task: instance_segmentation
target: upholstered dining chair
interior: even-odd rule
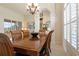
[[[13,56],[14,54],[14,50],[11,42],[8,36],[2,33],[0,33],[0,56]]]
[[[21,40],[22,40],[22,32],[19,30],[12,30],[14,31],[10,31],[11,33],[13,43],[14,42]]]
[[[42,29],[39,30],[39,35],[41,36],[46,35],[46,30]]]
[[[51,46],[51,39],[52,33],[55,31],[53,30],[49,32],[46,38],[45,47],[44,46],[42,53],[41,51],[41,55],[44,55],[49,56],[49,54],[51,51],[50,44]]]
[[[44,29],[40,29],[39,32],[45,32],[45,30]]]
[[[46,39],[47,39],[46,44],[45,51],[45,55],[48,55],[48,57],[50,52],[51,52],[50,44],[51,46],[51,39],[52,33],[55,31],[53,30],[49,32],[48,35]]]
[[[29,37],[30,32],[28,31],[30,30],[21,30],[22,32],[23,39],[27,37]]]

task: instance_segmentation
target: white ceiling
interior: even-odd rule
[[[27,12],[25,7],[26,3],[0,3],[0,6],[8,8],[14,11],[23,15],[27,14],[25,13]],[[51,9],[50,5],[53,5],[50,3],[39,3],[40,9],[41,10],[46,11],[46,8],[48,11],[50,7]]]

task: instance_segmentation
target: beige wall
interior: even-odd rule
[[[0,5],[0,17],[11,20],[17,20],[15,21],[19,20],[17,21],[22,21],[24,17],[24,16],[14,11],[12,11],[12,10],[5,7],[1,7]]]
[[[0,30],[1,28],[0,32],[4,32],[4,22],[3,24],[4,20],[5,19],[6,19],[18,21],[22,21],[24,18],[22,15],[15,12],[7,8],[3,7],[0,6]]]
[[[58,45],[62,45],[63,43],[63,4],[57,3],[55,6],[56,17],[55,20],[56,18],[55,31],[55,39],[56,37],[55,43]]]

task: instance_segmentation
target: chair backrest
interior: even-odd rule
[[[46,46],[45,51],[46,49],[46,53],[48,56],[50,51],[51,52],[50,46],[51,42],[51,39],[52,33],[55,31],[53,30],[49,32],[46,39]]]
[[[39,35],[41,36],[46,35],[46,30],[42,29],[39,30]]]
[[[10,56],[14,55],[13,50],[13,46],[8,36],[2,33],[0,33],[0,56]]]
[[[12,30],[14,31],[9,31],[11,32],[12,40],[13,42],[17,41],[22,40],[22,34],[20,30]]]
[[[30,30],[21,30],[23,34],[23,40],[25,37],[29,37],[30,32],[28,31]]]
[[[44,29],[40,29],[39,32],[44,32],[45,30]]]

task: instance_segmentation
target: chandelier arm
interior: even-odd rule
[[[37,12],[37,6],[33,5],[35,4],[33,2],[31,6],[28,6],[29,9],[28,10],[31,14],[35,14],[33,13]]]
[[[31,7],[29,5],[29,10],[31,14],[32,12],[31,11]]]
[[[37,8],[36,6],[35,9],[33,13],[31,14],[34,14]]]

